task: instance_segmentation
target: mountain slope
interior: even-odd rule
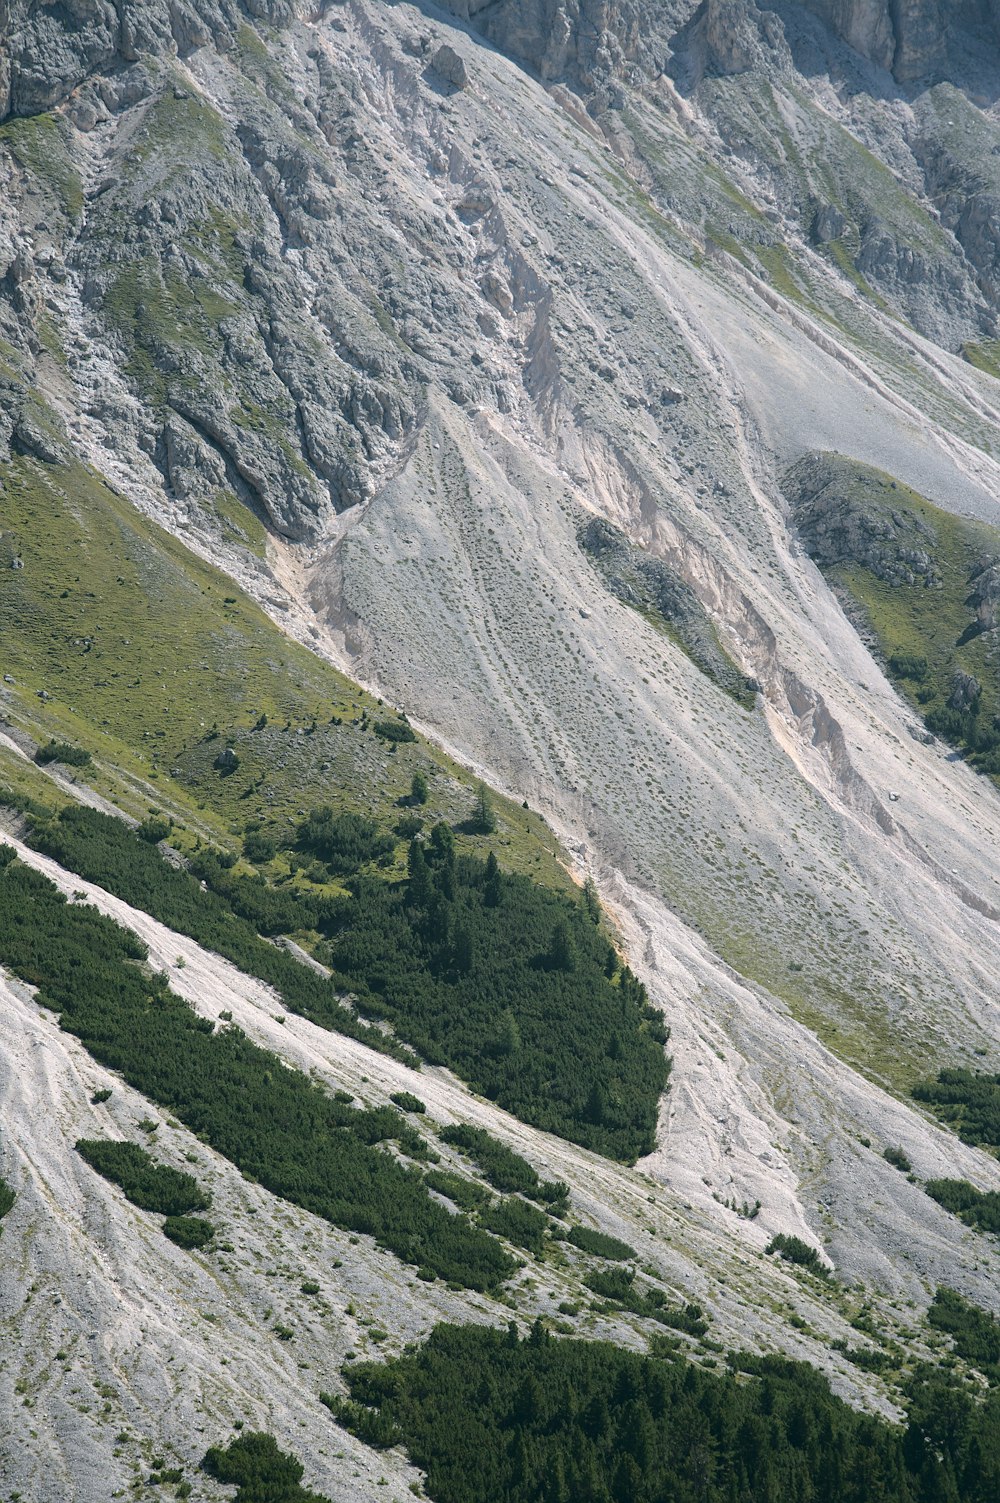
[[[921,657],[977,673],[993,706],[997,624],[950,579],[941,611],[823,552],[861,484],[878,484],[878,521],[920,552],[894,509],[963,542],[978,580],[1000,560],[997,281],[997,20],[990,6],[640,3],[426,7],[354,0],[321,13],[200,4],[0,10],[0,447],[0,614],[4,673],[0,784],[44,805],[79,797],[142,819],[164,810],[183,858],[207,841],[235,855],[248,837],[278,838],[277,856],[256,863],[276,890],[339,892],[294,857],[295,821],[321,801],[389,826],[409,816],[456,825],[463,852],[491,845],[468,827],[479,773],[497,790],[499,861],[561,890],[590,875],[670,1036],[673,1067],[654,1152],[630,1172],[519,1125],[433,1070],[418,1074],[352,1041],[224,989],[224,965],[99,892],[96,901],[153,942],[177,990],[200,1006],[194,976],[284,1053],[360,1095],[361,1078],[426,1096],[432,1114],[489,1126],[571,1186],[575,1203],[702,1300],[724,1345],[757,1340],[846,1375],[829,1337],[867,1301],[909,1354],[925,1352],[922,1313],[940,1283],[996,1310],[997,1244],[934,1204],[922,1183],[948,1176],[1000,1191],[996,1158],[933,1123],[911,1087],[948,1065],[996,1071],[1000,810],[994,783],[926,729],[917,684],[891,667],[894,653]],[[33,1194],[54,1205],[53,1290],[73,1275],[90,1206],[115,1204],[122,1266],[140,1289],[153,1276],[131,1212],[71,1156],[72,1137],[90,1134],[79,1052],[9,983],[2,1174],[19,1185],[3,1244],[18,1247],[11,1313],[31,1283]],[[305,1459],[329,1445],[364,1457],[361,1480],[308,1471],[333,1496],[367,1496],[380,1466],[316,1407],[355,1331],[336,1313],[324,1380],[246,1341],[235,1389],[207,1333],[195,1390],[262,1395],[251,1417]],[[440,1316],[506,1319],[504,1311],[395,1272],[399,1309],[378,1318],[398,1344]],[[807,1334],[778,1307],[797,1286],[762,1250],[780,1232],[828,1253],[843,1288],[808,1291]],[[16,754],[52,737],[86,747],[92,767],[43,773]],[[141,1425],[194,1460],[197,1444],[143,1397]],[[349,1279],[369,1279],[373,1255],[323,1231]],[[41,1431],[72,1452],[77,1421],[54,1395]],[[58,1495],[28,1434],[18,1484]],[[899,1403],[891,1381],[853,1370],[855,1396]],[[398,706],[422,738],[387,741],[374,728]],[[59,1148],[46,1115],[66,1094],[74,1124]],[[29,1037],[53,1064],[21,1088]],[[89,1430],[84,1447],[96,1476],[115,1446]],[[409,804],[414,771],[430,780],[427,810]],[[167,1297],[162,1350],[181,1351]],[[382,875],[403,877],[404,835]],[[913,1179],[882,1157],[902,1149]],[[657,1237],[642,1231],[653,1194]]]

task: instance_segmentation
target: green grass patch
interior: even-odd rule
[[[185,827],[204,832],[226,846],[253,821],[268,820],[289,837],[300,806],[316,804],[318,788],[337,811],[393,820],[417,770],[429,783],[428,817],[461,822],[474,805],[475,780],[438,750],[421,741],[392,750],[372,733],[379,703],[319,658],[289,638],[226,576],[133,509],[83,464],[51,465],[17,455],[5,469],[3,515],[0,524],[0,626],[5,670],[15,678],[7,713],[40,740],[56,739],[88,747],[96,763],[85,775],[95,789],[142,817],[152,797]],[[570,887],[555,841],[540,816],[497,797],[498,835],[494,844],[502,863],[563,891]],[[238,774],[222,778],[213,764],[221,746],[231,743],[241,760]],[[3,783],[24,787],[28,774],[3,752]],[[481,839],[460,833],[459,849],[482,849]],[[23,570],[7,567],[14,556],[24,559]]]
[[[962,355],[967,361],[978,369],[995,378],[1000,380],[1000,340],[992,340],[978,343],[967,343],[962,346]]]
[[[72,160],[67,141],[69,126],[53,114],[44,113],[32,116],[12,118],[0,126],[0,147],[6,147],[22,168],[34,178],[43,190],[48,189],[65,219],[75,223],[83,209],[83,184]]]

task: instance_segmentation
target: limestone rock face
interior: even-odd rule
[[[70,0],[58,5],[47,5],[38,0],[5,0],[0,7],[0,34],[6,45],[0,51],[0,120],[10,113],[27,115],[51,108],[97,69],[107,69],[117,62],[135,62],[141,54],[185,53],[211,42],[224,46],[230,44],[244,16],[234,0],[121,0]],[[291,0],[254,0],[248,9],[258,18],[280,26],[295,13]]]

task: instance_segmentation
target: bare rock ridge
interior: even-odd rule
[[[703,19],[714,53],[732,69],[747,66],[746,46],[755,32],[771,40],[780,29],[779,17],[793,17],[797,4],[759,4],[752,0],[702,0],[700,7],[673,3],[651,5],[641,0],[505,0],[444,0],[445,7],[469,22],[510,55],[529,64],[543,79],[570,78],[586,87],[636,72],[663,69],[673,33],[670,28]],[[799,4],[819,17],[847,45],[904,84],[943,77],[948,70],[949,33],[966,28],[996,43],[1000,36],[1000,11],[995,0],[799,0]]]
[[[662,4],[644,0],[442,0],[442,6],[548,81],[567,79],[586,90],[603,89],[614,79],[655,76],[667,66],[672,44],[687,25],[703,23],[712,58],[726,71],[746,68],[761,43],[772,48],[783,40],[781,21],[801,6],[813,12],[847,45],[904,84],[947,76],[950,33],[970,30],[996,47],[1000,34],[999,0],[800,0],[760,6],[753,0],[668,0]],[[38,0],[4,0],[0,8],[0,34],[7,43],[0,57],[0,121],[9,113],[28,115],[57,105],[91,74],[137,61],[143,54],[186,53],[210,43],[224,51],[233,46],[240,25],[250,18],[281,26],[297,15],[296,0],[254,0],[245,6],[234,0],[127,0],[120,5],[83,0],[57,7],[40,4]]]

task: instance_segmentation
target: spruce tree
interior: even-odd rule
[[[484,834],[493,833],[496,829],[496,818],[490,794],[484,782],[480,781],[477,786],[475,807],[473,817],[473,824],[478,832]]]

